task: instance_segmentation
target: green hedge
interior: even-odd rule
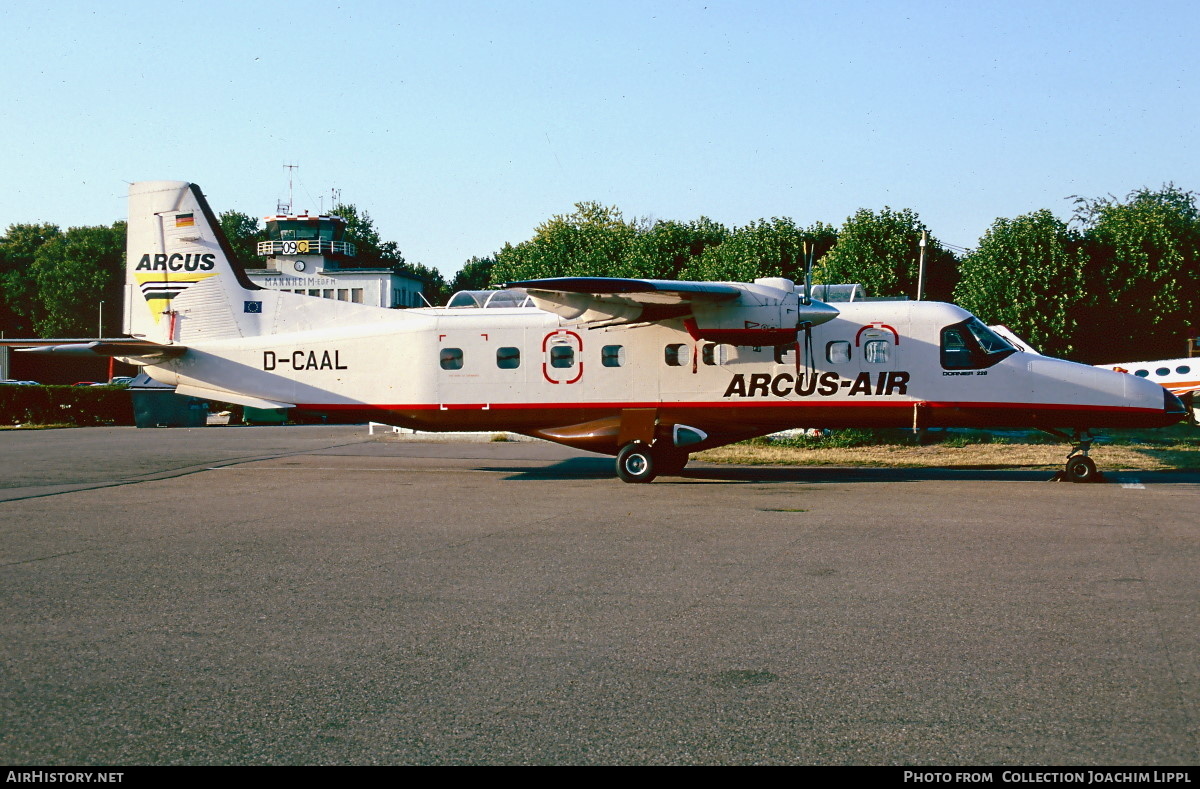
[[[46,425],[67,424],[81,426],[112,425],[133,425],[134,421],[131,395],[128,389],[116,387],[33,386],[21,385],[1,385],[0,390],[0,424]]]

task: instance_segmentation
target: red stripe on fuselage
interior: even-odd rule
[[[1163,409],[1126,406],[1000,402],[960,402],[914,401],[846,402],[829,403],[794,401],[759,401],[743,402],[727,400],[698,402],[680,401],[523,403],[459,404],[448,403],[434,404],[336,404],[298,403],[296,407],[311,410],[441,410],[488,407],[492,410],[561,409],[570,410],[623,409],[642,408],[699,409],[722,408],[757,409],[798,408],[811,409],[856,409],[911,407],[916,406],[940,409],[944,408],[970,410],[989,409],[1038,410],[1073,410],[1098,412],[1159,414]]]

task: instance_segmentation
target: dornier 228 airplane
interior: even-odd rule
[[[394,310],[259,288],[248,280],[197,185],[159,180],[131,185],[124,326],[128,338],[36,349],[118,356],[185,394],[251,406],[322,413],[329,421],[384,423],[430,431],[504,430],[616,456],[617,475],[629,483],[680,472],[693,452],[792,427],[1010,427],[1073,431],[1076,444],[1065,467],[1068,478],[1087,482],[1098,475],[1088,452],[1093,428],[1167,426],[1185,415],[1181,402],[1163,388],[1140,378],[1020,351],[956,305],[930,302],[847,302],[836,307],[811,298],[809,289],[782,278],[730,283],[591,278],[546,279],[512,283],[508,290],[457,294],[447,307]]]

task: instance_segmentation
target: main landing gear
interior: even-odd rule
[[[1075,446],[1068,455],[1064,470],[1056,475],[1055,480],[1063,479],[1076,483],[1086,483],[1102,481],[1102,476],[1094,462],[1089,456],[1090,447],[1095,438],[1087,429],[1082,430],[1075,430],[1071,440],[1075,442]],[[1067,437],[1058,431],[1050,431],[1058,435]]]
[[[618,477],[623,481],[629,483],[649,483],[659,475],[677,475],[682,472],[689,459],[687,452],[677,448],[664,445],[651,445],[635,440],[621,448],[616,459],[616,469]]]

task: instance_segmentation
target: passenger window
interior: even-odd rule
[[[623,346],[617,345],[602,346],[601,355],[601,362],[603,367],[620,367],[624,365],[625,353]]]
[[[1160,376],[1166,376],[1170,374],[1169,368],[1160,368],[1156,369],[1156,375]]]
[[[707,365],[712,366],[723,365],[727,357],[725,346],[717,344],[706,344],[702,349],[702,361]]]
[[[574,348],[568,345],[555,345],[550,348],[550,366],[556,368],[569,368],[573,367],[575,353]]]
[[[1191,372],[1191,368],[1185,365],[1184,366],[1180,366],[1176,368],[1176,374],[1187,374]]]
[[[867,363],[872,364],[886,364],[889,360],[889,349],[890,343],[886,340],[869,340],[864,345],[864,356]]]
[[[1134,372],[1135,376],[1144,378],[1149,376],[1148,370],[1141,369]]]
[[[501,369],[515,369],[520,367],[520,349],[515,347],[502,347],[497,349],[496,358],[497,367]]]
[[[670,344],[665,347],[665,361],[668,366],[684,366],[687,360],[685,351],[687,344]]]
[[[461,348],[443,348],[440,352],[440,365],[442,369],[449,370],[457,370],[463,368],[463,353]]]
[[[837,364],[849,362],[851,357],[851,346],[849,341],[834,341],[827,344],[827,352],[826,354],[828,362]]]

